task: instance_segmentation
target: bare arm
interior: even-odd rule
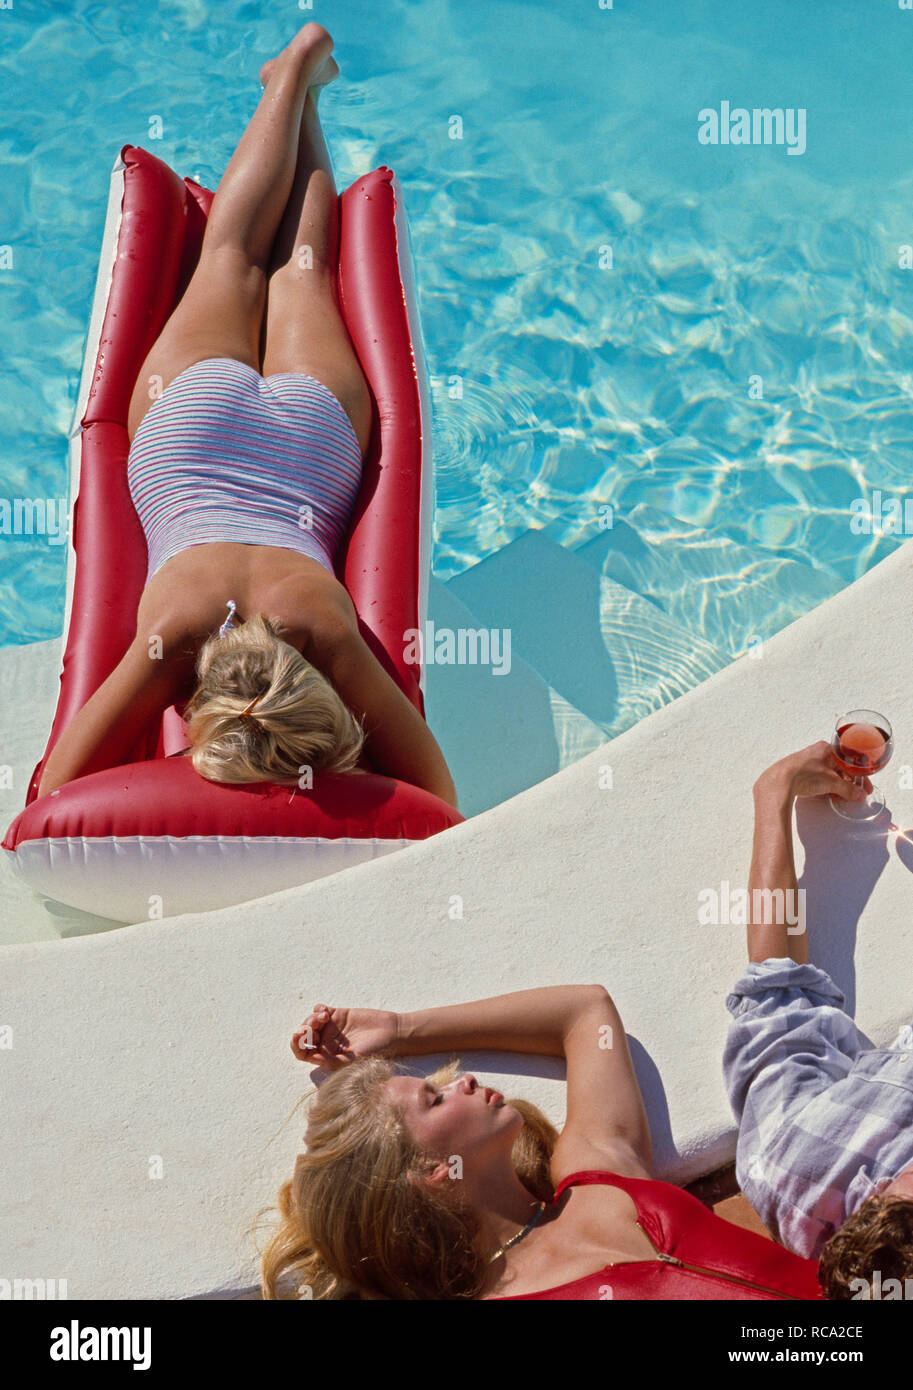
[[[548,987],[510,993],[470,1003],[402,1015],[395,1050],[406,1054],[466,1050],[503,1050],[564,1057],[567,1069],[567,1105],[565,1125],[552,1160],[553,1180],[585,1167],[606,1168],[635,1175],[648,1175],[652,1162],[649,1126],[621,1019],[609,994],[601,985]]]
[[[117,666],[66,727],[57,741],[44,766],[38,789],[39,797],[79,777],[121,763],[148,723],[170,705],[178,695],[180,667],[172,638],[164,633],[136,637]]]
[[[650,1176],[652,1160],[649,1126],[620,1017],[607,991],[600,985],[572,985],[530,989],[457,1005],[399,1014],[365,1010],[331,1010],[329,1024],[321,1024],[319,1014],[313,1012],[292,1040],[295,1056],[329,1066],[377,1051],[406,1055],[469,1050],[499,1050],[563,1057],[567,1068],[567,1120],[552,1159],[552,1177],[556,1183],[568,1173],[585,1168],[609,1169],[632,1176]],[[337,1042],[345,1049],[346,1059],[340,1059]]]
[[[340,603],[329,603],[311,616],[310,637],[304,654],[330,681],[350,709],[362,720],[366,733],[366,748],[376,767],[385,774],[425,789],[457,808],[456,789],[442,751],[421,714],[376,659],[358,631],[354,608],[346,598]]]
[[[749,897],[748,954],[751,961],[788,957],[801,964],[808,963],[807,938],[804,930],[797,932],[795,923],[786,919],[789,904],[798,902],[792,831],[793,804],[797,796],[854,795],[853,785],[840,774],[830,744],[820,741],[775,763],[760,775],[753,787],[755,814],[753,853],[749,877]],[[780,894],[783,907],[786,911],[779,911],[777,903]],[[799,922],[804,926],[804,913]]]
[[[766,920],[780,914],[764,910],[763,904],[772,901],[763,890],[779,890],[785,894],[785,903],[795,902],[797,885],[792,834],[793,795],[785,778],[762,778],[753,787],[755,814],[753,853],[749,877],[749,906],[748,949],[749,959],[755,961],[789,956],[799,963],[807,962],[807,940],[805,932],[789,934],[787,921]]]

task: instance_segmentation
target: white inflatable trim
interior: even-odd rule
[[[78,393],[69,435],[69,485],[67,563],[65,608],[61,647],[60,673],[63,673],[63,658],[67,644],[75,583],[77,558],[73,542],[73,517],[81,478],[82,432],[81,422],[87,408],[90,389],[94,378],[102,330],[112,283],[123,211],[126,166],[118,153],[112,169],[104,229]]]
[[[5,851],[12,870],[36,892],[58,900],[62,873],[66,876],[68,906],[99,916],[98,894],[91,885],[105,882],[103,915],[113,922],[132,924],[232,906],[311,882],[419,843],[408,839],[188,835],[182,836],[156,836],[59,837],[25,842],[15,851]],[[76,867],[80,872],[68,875],[66,870]]]

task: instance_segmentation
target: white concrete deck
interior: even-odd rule
[[[900,773],[913,762],[913,693],[907,619],[913,600],[910,548],[902,547],[873,571],[768,642],[760,659],[744,658],[551,779],[421,845],[330,878],[228,910],[0,949],[0,1025],[12,1028],[12,1047],[0,1046],[3,1122],[0,1227],[5,1234],[3,1277],[66,1278],[70,1297],[175,1297],[250,1286],[255,1277],[247,1226],[290,1171],[304,1117],[288,1115],[307,1086],[308,1069],[293,1060],[286,1039],[314,1000],[409,1009],[550,983],[600,981],[610,989],[626,1022],[650,1112],[660,1175],[685,1181],[731,1158],[735,1139],[720,1074],[727,990],[745,958],[742,927],[697,925],[699,891],[744,884],[750,857],[753,780],[768,762],[830,733],[835,715],[858,704],[884,710],[896,727],[896,758],[880,776],[897,826],[913,826],[913,790],[903,790]],[[837,819],[826,804],[801,803],[796,821],[803,845],[812,955],[848,990],[862,1028],[881,1043],[913,1012],[908,964],[913,938],[913,844],[885,831],[886,819],[858,828]],[[46,734],[56,691],[56,644],[0,652],[5,738],[18,786],[4,793],[3,810],[14,815]],[[557,1062],[476,1054],[464,1062],[510,1094],[525,1094],[561,1122],[564,1093]],[[611,765],[614,787],[600,790],[600,768]],[[464,915],[450,916],[458,894]]]

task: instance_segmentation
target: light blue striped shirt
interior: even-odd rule
[[[732,1017],[724,1054],[724,1074],[729,1098],[739,1124],[736,1172],[741,1190],[775,1237],[800,1256],[816,1258],[825,1243],[872,1193],[880,1191],[913,1162],[913,1029],[907,1024],[889,1048],[875,1048],[844,1010],[845,998],[825,971],[784,958],[749,964],[726,1001]]]

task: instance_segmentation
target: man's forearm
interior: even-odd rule
[[[807,963],[807,942],[804,918],[797,887],[792,834],[792,810],[794,798],[788,775],[778,771],[773,775],[762,774],[753,787],[755,814],[753,852],[749,880],[748,954],[751,961],[761,961],[771,957],[790,957],[799,963]]]

